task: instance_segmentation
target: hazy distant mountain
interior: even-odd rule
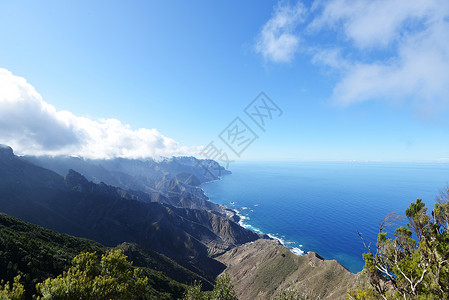
[[[45,158],[46,163],[62,169],[58,172],[65,171],[69,165],[105,178],[122,181],[121,188],[101,182],[94,183],[73,169],[68,168],[65,177],[29,162],[24,158],[15,156],[11,148],[2,146],[0,150],[0,211],[51,229],[76,236],[89,238],[108,246],[119,246],[137,265],[161,270],[175,280],[186,283],[193,279],[202,280],[205,287],[210,288],[217,275],[226,269],[235,285],[239,298],[246,299],[277,297],[284,290],[296,290],[299,296],[307,298],[343,299],[348,289],[365,280],[361,274],[352,274],[336,261],[326,261],[313,253],[303,256],[297,256],[273,240],[262,240],[261,236],[240,226],[225,215],[222,208],[218,206],[218,211],[180,207],[194,201],[186,196],[193,197],[198,183],[208,178],[200,176],[192,158],[175,159],[159,163],[117,159],[100,164],[75,158]],[[177,200],[178,207],[167,204]],[[168,172],[184,171],[175,176]],[[132,185],[141,189],[131,189]],[[127,165],[132,171],[126,171]],[[145,187],[145,183],[154,185]],[[178,176],[184,180],[177,181]],[[11,247],[5,246],[6,251]]]
[[[170,159],[165,159],[159,162],[151,159],[138,160],[118,158],[107,160],[93,160],[74,157],[61,156],[57,157],[36,156],[26,156],[25,159],[37,165],[54,171],[62,176],[66,175],[70,169],[74,170],[86,177],[90,181],[97,183],[101,182],[127,190],[129,189],[149,194],[151,201],[169,204],[175,206],[180,207],[221,211],[220,206],[210,202],[198,185],[204,182],[217,179],[221,176],[231,173],[213,160],[199,160],[193,157],[174,157]]]
[[[165,204],[141,201],[146,196],[141,193],[119,189],[102,183],[94,184],[73,170],[69,171],[65,178],[51,171],[35,165],[22,158],[15,156],[10,148],[2,147],[0,153],[0,211],[53,230],[77,236],[89,238],[108,246],[113,246],[125,242],[133,242],[147,248],[167,255],[195,272],[212,280],[224,269],[224,265],[210,257],[210,254],[219,254],[237,245],[258,239],[259,235],[240,226],[224,216],[213,212],[183,208],[178,208]]]

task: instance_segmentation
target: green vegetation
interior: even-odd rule
[[[48,278],[44,282],[37,284],[38,299],[139,299],[162,298],[155,290],[150,287],[148,277],[144,277],[141,270],[132,267],[132,263],[128,262],[122,250],[110,250],[99,259],[94,253],[87,252],[80,254],[73,259],[73,266],[67,271],[55,278]]]
[[[211,290],[213,287],[213,283],[206,279],[180,265],[171,259],[159,253],[150,250],[133,243],[122,243],[115,248],[118,249],[122,249],[130,261],[133,261],[133,265],[135,266],[144,268],[144,270],[151,269],[151,271],[156,270],[161,272],[177,282],[190,285],[196,281],[201,282],[204,289]]]
[[[57,276],[67,272],[80,265],[73,265],[72,261],[81,259],[77,255],[85,252],[96,253],[95,257],[101,265],[100,257],[111,250],[93,241],[55,232],[20,220],[0,212],[0,299],[21,299],[22,295],[26,299],[32,299],[37,294],[36,285],[41,282],[51,282],[56,283]],[[202,279],[161,254],[146,250],[133,244],[124,244],[119,246],[125,252],[131,252],[135,258],[139,258],[139,275],[143,278],[147,278],[149,289],[147,294],[154,298],[169,299],[178,299],[182,297],[186,287],[160,271],[173,269],[173,275],[180,278],[184,275],[186,283],[191,283],[196,278]],[[92,255],[88,256],[93,259]]]
[[[106,248],[95,242],[85,239],[77,238],[45,229],[41,227],[24,222],[16,218],[0,213],[0,279],[11,282],[19,275],[21,281],[27,292],[26,294],[28,298],[35,293],[35,285],[49,277],[54,277],[66,270],[70,267],[72,259],[78,254],[83,251],[96,251],[101,254]]]
[[[188,287],[184,296],[184,300],[236,300],[238,299],[235,292],[229,276],[228,274],[224,274],[219,276],[214,287],[212,291],[205,291],[207,292],[202,291],[202,284],[196,281],[192,286]]]
[[[187,289],[184,295],[184,300],[204,300],[208,299],[206,293],[202,291],[202,284],[200,283],[201,282],[195,281],[193,285],[187,288]]]
[[[94,252],[85,252],[78,255],[73,259],[73,266],[55,278],[47,278],[44,282],[36,284],[37,295],[33,295],[33,298],[42,299],[178,299],[182,294],[185,288],[178,285],[178,292],[173,294],[173,288],[176,289],[176,286],[171,286],[171,290],[165,291],[157,290],[154,284],[154,279],[146,276],[145,270],[133,267],[131,262],[128,261],[122,250],[118,249],[109,250],[99,258]],[[20,282],[20,275],[15,277],[12,285],[8,282],[1,282],[0,287],[0,299],[23,299],[25,296],[25,288]]]
[[[14,278],[14,281],[12,285],[12,287],[9,282],[4,283],[3,279],[0,283],[0,300],[19,300],[24,298],[25,294],[25,290],[23,284],[20,283],[20,275],[19,275]]]
[[[363,257],[365,261],[365,270],[369,279],[369,286],[349,292],[348,299],[449,299],[449,234],[448,230],[449,220],[449,189],[441,194],[430,216],[427,212],[427,208],[420,198],[411,203],[410,207],[406,209],[406,216],[409,222],[406,227],[400,227],[395,230],[393,238],[388,237],[385,228],[399,219],[395,214],[388,215],[380,227],[375,253],[365,244],[368,251]]]

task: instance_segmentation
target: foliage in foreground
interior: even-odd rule
[[[30,299],[36,292],[35,285],[50,277],[54,277],[60,274],[71,266],[71,262],[76,255],[85,251],[101,253],[105,252],[105,247],[95,242],[55,232],[20,220],[2,213],[0,213],[0,279],[6,281],[13,282],[15,277],[20,276],[20,281],[24,286],[26,293],[25,297]]]
[[[348,294],[349,299],[449,299],[449,235],[448,231],[449,219],[449,189],[441,194],[430,215],[427,213],[427,209],[421,198],[411,203],[410,207],[406,209],[406,216],[409,222],[406,227],[400,227],[395,230],[393,238],[387,237],[386,227],[397,221],[398,217],[393,214],[388,215],[380,227],[375,252],[371,251],[370,247],[364,243],[368,251],[363,257],[365,261],[365,270],[368,276],[370,287],[353,291]],[[416,242],[412,236],[417,238]]]
[[[24,285],[20,283],[21,276],[19,275],[14,278],[14,283],[13,281],[12,285],[8,282],[4,283],[3,279],[0,283],[0,300],[17,300],[24,299],[25,295],[25,292]]]
[[[79,255],[74,258],[72,267],[67,271],[55,278],[49,278],[36,286],[39,295],[38,299],[147,299],[150,293],[148,282],[148,277],[142,277],[140,269],[132,267],[132,263],[128,262],[122,250],[110,250],[99,259],[94,253],[85,252]]]
[[[100,257],[93,252],[85,252],[78,255],[73,259],[73,266],[55,278],[48,278],[44,281],[36,285],[37,294],[32,298],[43,299],[159,299],[170,298],[171,294],[165,294],[153,289],[149,277],[144,276],[144,269],[134,268],[122,249],[111,249]],[[212,291],[201,292],[201,283],[196,282],[185,291],[184,298],[191,300],[237,300],[236,295],[228,274],[219,277]],[[24,299],[25,295],[24,285],[20,283],[21,276],[17,276],[12,284],[8,282],[0,282],[0,300],[15,300]]]
[[[24,299],[32,299],[37,295],[36,284],[44,281],[48,278],[54,278],[73,267],[73,258],[83,252],[95,252],[98,258],[109,249],[93,241],[55,232],[20,220],[14,217],[0,213],[0,299],[16,299],[17,293],[11,294],[15,286],[22,285],[25,292]],[[127,255],[131,254],[142,271],[142,277],[148,277],[151,294],[158,299],[180,299],[185,291],[185,285],[173,280],[177,278],[185,279],[185,283],[189,283],[199,276],[191,276],[195,274],[184,269],[171,260],[160,254],[130,244],[126,246],[119,246]],[[164,274],[166,271],[169,275]]]
[[[183,299],[188,300],[236,300],[238,299],[235,292],[229,276],[228,274],[222,274],[217,280],[212,291],[201,291],[202,284],[196,281],[195,283],[187,289]]]

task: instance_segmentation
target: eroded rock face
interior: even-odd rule
[[[199,186],[200,184],[230,173],[217,163],[210,160],[199,160],[193,157],[175,157],[160,161],[117,158],[108,160],[93,160],[76,157],[58,156],[54,157],[46,156],[25,156],[26,160],[32,163],[55,172],[62,176],[74,171],[83,175],[87,180],[97,184],[102,183],[127,190],[149,194],[151,202],[157,202],[178,207],[213,211],[224,213],[220,206],[211,202]],[[140,196],[135,199],[140,200],[146,197]]]
[[[355,287],[360,275],[351,273],[335,260],[325,260],[315,253],[311,252],[303,256],[297,256],[276,241],[260,239],[232,249],[216,258],[227,266],[225,272],[229,274],[233,283],[239,299],[269,299],[278,295],[283,290],[296,290],[300,296],[306,299],[344,299],[348,290]]]
[[[0,158],[0,211],[32,223],[60,232],[80,237],[89,238],[111,247],[124,242],[132,242],[153,251],[159,252],[173,259],[185,267],[212,282],[226,266],[210,257],[222,253],[238,245],[258,239],[259,235],[238,225],[225,215],[217,212],[176,207],[166,204],[152,201],[151,195],[142,192],[122,189],[102,183],[98,184],[90,181],[77,171],[69,170],[65,178],[54,172],[31,163],[22,158],[12,155],[11,159],[4,158],[13,151],[5,147],[5,153]]]

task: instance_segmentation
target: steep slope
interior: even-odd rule
[[[211,281],[224,269],[224,265],[210,257],[210,253],[219,253],[243,242],[258,239],[258,235],[237,225],[225,217],[206,211],[183,209],[153,202],[147,203],[123,198],[119,189],[102,184],[96,185],[88,181],[79,174],[73,171],[64,178],[52,172],[29,163],[13,155],[11,150],[0,155],[0,179],[5,179],[0,182],[0,211],[4,212],[30,222],[61,232],[77,236],[93,239],[107,246],[113,246],[125,242],[133,242],[152,250],[165,254],[201,276]]]
[[[233,221],[227,218],[224,218],[216,213],[210,213],[200,210],[174,208],[170,208],[174,213],[179,216],[190,221],[185,224],[184,230],[193,236],[197,236],[211,251],[211,255],[216,256],[236,246],[261,238],[270,238],[265,235],[261,235],[249,230],[242,230],[242,227]],[[190,224],[199,224],[209,230],[207,231],[198,230],[198,226],[190,226]],[[211,236],[206,235],[208,231],[212,232],[215,234]],[[215,236],[219,236],[218,240]]]
[[[301,297],[308,299],[343,299],[348,289],[354,287],[361,277],[351,273],[335,261],[326,261],[313,253],[299,257],[274,241],[259,238],[263,237],[238,225],[220,211],[182,208],[183,195],[190,198],[197,190],[196,179],[188,173],[178,175],[184,180],[181,186],[172,178],[166,181],[160,181],[157,187],[166,192],[162,193],[154,192],[150,195],[141,191],[120,188],[101,183],[97,184],[89,181],[79,173],[69,169],[68,174],[63,177],[51,171],[34,165],[21,158],[14,156],[12,149],[4,147],[0,149],[0,210],[48,228],[78,236],[90,238],[112,247],[119,244],[138,266],[147,266],[164,272],[181,282],[189,284],[194,280],[203,280],[203,286],[210,288],[216,276],[226,268],[225,272],[230,274],[240,299],[268,299],[286,290],[296,290]],[[119,164],[130,164],[134,167],[133,176],[144,170],[140,162],[124,161]],[[178,207],[164,204],[179,201]],[[155,202],[153,195],[158,195],[162,201]],[[181,187],[190,189],[187,194]],[[168,258],[156,252],[166,254]],[[171,178],[167,173],[164,178]]]
[[[168,204],[179,207],[210,210],[221,212],[220,206],[210,202],[198,185],[204,182],[216,179],[230,173],[217,163],[210,160],[201,160],[191,157],[175,157],[158,162],[151,159],[138,160],[118,158],[107,160],[92,160],[74,157],[41,157],[26,156],[27,160],[37,165],[54,171],[62,176],[66,175],[70,169],[77,171],[91,181],[97,183],[101,182],[127,190],[139,191],[149,194],[152,201]]]
[[[133,265],[137,267],[144,267],[160,271],[165,274],[170,278],[184,284],[191,285],[196,281],[202,282],[203,288],[208,289],[212,289],[213,285],[213,282],[206,279],[176,263],[175,261],[161,254],[138,245],[134,243],[123,243],[115,247],[123,250],[128,259],[133,262]]]
[[[30,188],[35,187],[61,188],[64,184],[64,179],[53,172],[44,168],[33,165],[24,159],[15,156],[12,149],[8,146],[0,145],[0,164],[3,172],[0,173],[0,186],[7,187],[11,185],[25,185]],[[34,176],[37,172],[39,176]]]
[[[41,282],[50,277],[55,277],[70,267],[72,259],[81,252],[95,252],[99,255],[103,254],[108,249],[102,245],[93,241],[55,232],[20,220],[16,218],[0,213],[0,279],[11,282],[15,276],[21,275],[21,282],[25,284],[26,299],[31,299],[35,291],[35,284]],[[144,274],[149,277],[151,286],[154,294],[174,299],[181,296],[184,290],[183,286],[159,271],[163,270],[176,270],[177,278],[181,278],[188,283],[199,279],[197,276],[160,254],[146,251],[139,252],[144,249],[136,248],[134,256],[143,256],[147,259],[141,262],[138,266],[143,268]]]
[[[124,190],[120,188],[108,185],[102,182],[98,184],[89,181],[83,176],[79,173],[71,169],[70,169],[64,179],[65,183],[71,190],[81,192],[94,194],[101,195],[107,195],[112,197],[116,197],[123,198],[130,200],[134,200],[146,203],[155,202],[159,201],[153,201],[152,196],[146,193],[132,190]]]
[[[229,274],[234,285],[239,299],[269,299],[278,295],[284,290],[296,290],[302,299],[344,299],[348,290],[356,286],[360,276],[350,272],[335,260],[329,261],[323,259],[313,252],[303,256],[297,256],[284,247],[273,240],[260,240],[233,248],[217,258],[227,266],[225,272]]]

